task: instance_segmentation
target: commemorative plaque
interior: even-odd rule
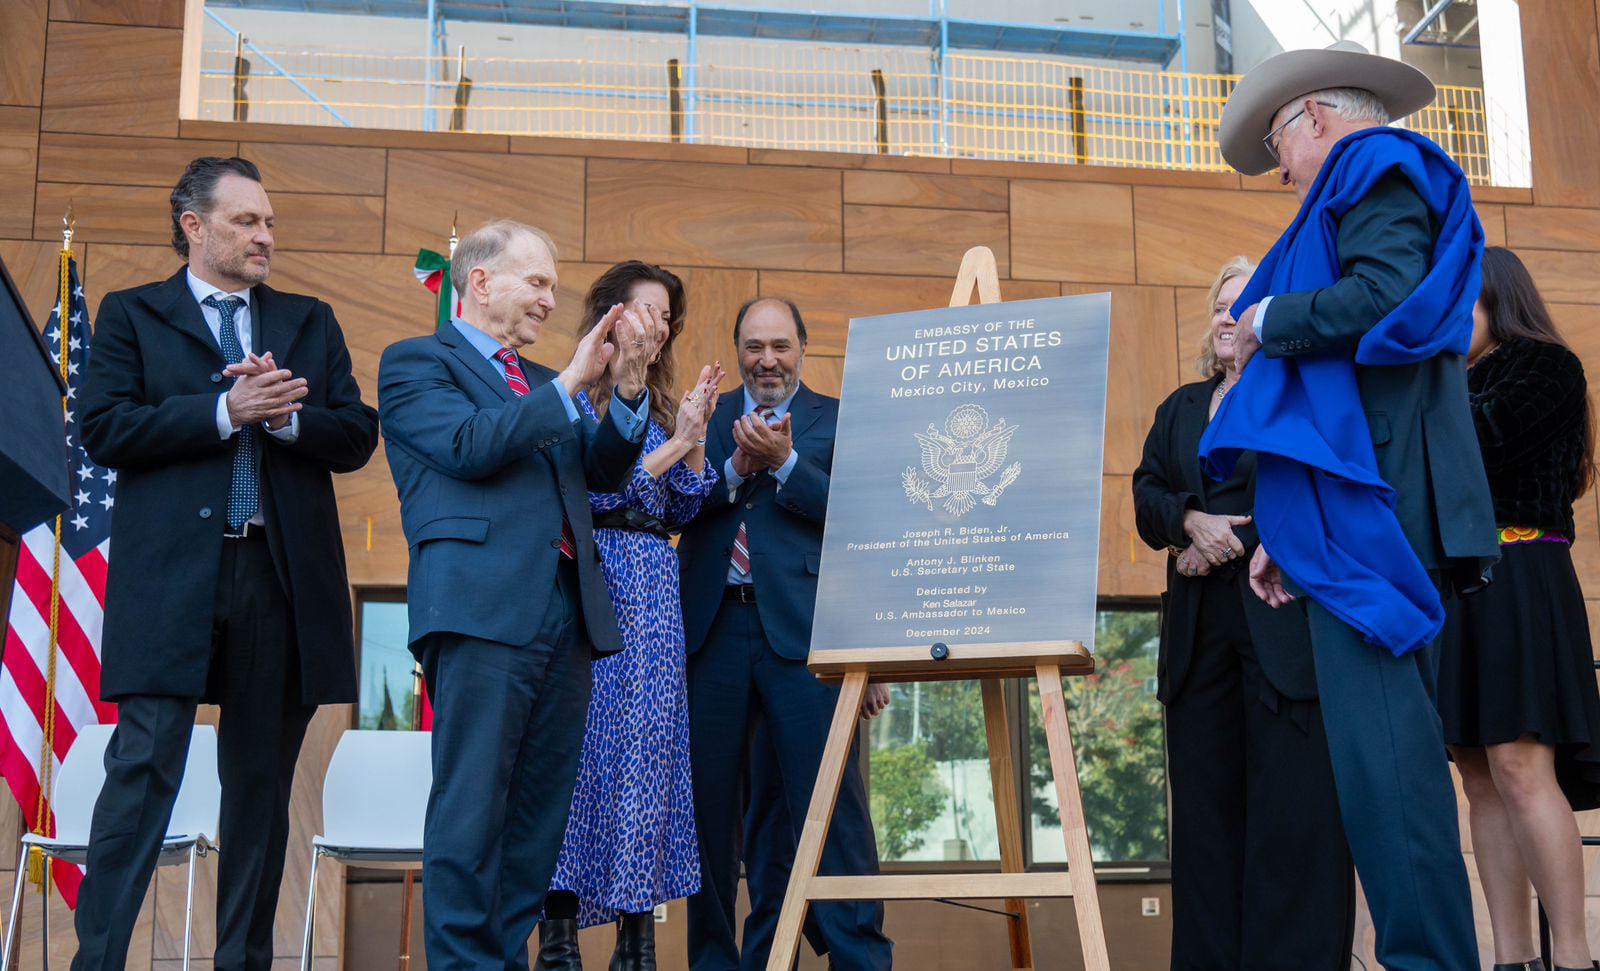
[[[833,651],[968,645],[1024,645],[1077,640],[1092,649],[1095,625],[1100,505],[1111,297],[1105,293],[930,310],[853,319],[849,327],[812,644],[813,662]]]

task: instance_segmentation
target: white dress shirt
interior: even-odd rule
[[[219,348],[222,320],[220,310],[203,303],[210,296],[237,298],[242,303],[234,312],[234,325],[240,346],[248,353],[252,348],[252,327],[249,288],[229,293],[200,279],[188,269],[186,275],[188,285]],[[220,439],[227,440],[239,431],[239,427],[233,424],[227,405],[227,391],[218,395],[215,418]],[[289,423],[277,429],[269,428],[263,422],[259,428],[283,442],[294,442],[298,436],[298,414],[291,414]],[[248,521],[254,525],[264,525],[264,515],[260,511]]]

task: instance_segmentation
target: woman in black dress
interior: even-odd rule
[[[1493,500],[1502,557],[1484,591],[1447,603],[1447,622],[1441,643],[1438,700],[1445,734],[1469,799],[1474,854],[1491,919],[1497,969],[1538,969],[1529,904],[1530,880],[1549,916],[1556,969],[1592,967],[1586,936],[1584,872],[1579,833],[1571,810],[1600,807],[1600,710],[1585,603],[1569,550],[1574,536],[1573,502],[1592,485],[1594,436],[1582,363],[1559,336],[1526,268],[1510,250],[1487,248],[1469,358],[1471,404]]]
[[[1169,550],[1157,693],[1166,708],[1171,815],[1174,920],[1171,966],[1174,970],[1325,971],[1348,968],[1354,907],[1353,872],[1343,833],[1315,684],[1305,609],[1300,600],[1273,611],[1248,590],[1246,567],[1258,540],[1252,523],[1255,456],[1244,455],[1227,481],[1213,482],[1201,474],[1197,450],[1201,435],[1244,365],[1234,353],[1238,326],[1228,311],[1254,267],[1241,256],[1223,267],[1208,296],[1209,323],[1198,366],[1205,379],[1179,388],[1158,409],[1133,481],[1137,531],[1151,547]]]

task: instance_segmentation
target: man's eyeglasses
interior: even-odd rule
[[[1289,126],[1301,118],[1305,112],[1303,108],[1270,132],[1262,140],[1263,145],[1275,163],[1281,162],[1278,152],[1277,143],[1277,136]],[[1329,108],[1338,107],[1326,102],[1316,101],[1318,105]]]

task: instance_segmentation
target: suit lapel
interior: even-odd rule
[[[791,424],[791,439],[797,442],[805,432],[817,421],[823,410],[822,402],[819,396],[802,383],[798,388],[790,406]]]
[[[1178,416],[1177,443],[1184,485],[1189,492],[1203,498],[1205,494],[1204,481],[1198,457],[1198,448],[1207,424],[1209,403],[1222,376],[1218,375],[1211,380],[1188,387]]]
[[[722,395],[712,418],[711,426],[724,456],[731,456],[736,446],[732,436],[733,425],[743,413],[745,389],[741,386]]]
[[[515,397],[506,381],[483,354],[470,344],[452,322],[437,331],[436,335],[439,340],[451,349],[455,356],[460,360],[496,394],[504,401],[513,401]]]
[[[181,268],[151,294],[147,301],[162,320],[204,345],[218,361],[222,361],[221,348],[206,323],[200,307],[187,283],[187,266]]]
[[[262,284],[254,287],[251,294],[252,350],[259,355],[270,351],[279,365],[283,366],[304,321],[304,317],[295,317],[285,312],[285,301],[274,291]]]

